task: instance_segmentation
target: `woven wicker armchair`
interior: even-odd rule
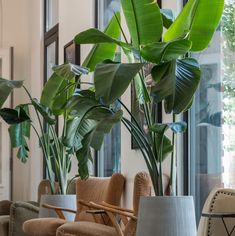
[[[151,182],[148,174],[144,172],[141,172],[136,175],[134,182],[133,203],[133,210],[124,209],[104,202],[101,204],[91,202],[90,205],[93,210],[86,211],[92,215],[101,214],[108,216],[108,221],[112,224],[106,225],[93,222],[79,222],[69,223],[65,224],[58,228],[56,236],[68,236],[66,235],[75,236],[134,236],[136,232],[137,217],[140,198],[142,196],[151,196]],[[119,224],[116,219],[117,214],[121,217],[122,224]]]
[[[117,173],[112,175],[113,176],[108,178],[104,178],[90,177],[89,179],[85,180],[78,179],[76,184],[77,192],[77,211],[70,210],[48,205],[43,206],[55,210],[59,218],[46,218],[36,219],[30,220],[24,223],[23,228],[24,232],[30,235],[45,236],[55,236],[57,228],[66,223],[67,223],[63,213],[64,211],[71,212],[75,214],[75,221],[92,222],[96,222],[100,225],[104,224],[107,220],[107,216],[96,215],[87,213],[87,210],[91,209],[90,201],[94,202],[98,204],[102,203],[103,200],[113,205],[118,206],[120,203],[121,196],[124,188],[125,178],[120,174]]]

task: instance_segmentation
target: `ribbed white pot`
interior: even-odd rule
[[[76,210],[76,195],[42,195],[41,198],[40,203],[39,218],[56,217],[58,217],[57,216],[54,210],[50,210],[41,206],[44,204],[47,204],[59,207],[71,209]],[[71,213],[65,213],[64,211],[64,214],[67,220],[72,221],[74,220],[75,215]]]
[[[141,198],[140,202],[138,218],[137,229],[137,236],[192,236],[196,236],[196,228],[195,211],[193,197],[189,196],[175,197],[168,196],[164,197],[145,197]]]

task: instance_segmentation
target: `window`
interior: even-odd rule
[[[44,0],[44,83],[46,83],[49,78],[52,74],[53,72],[52,67],[58,64],[58,0]],[[46,172],[45,165],[44,163],[44,177],[46,176]],[[44,127],[45,129],[48,127]]]
[[[58,64],[58,0],[45,0],[44,3],[45,4],[44,9],[45,18],[44,27],[44,77],[44,81],[45,83],[50,76],[51,76],[52,72],[52,67],[57,64]]]
[[[194,103],[189,115],[190,126],[189,127],[189,191],[195,198],[196,211],[197,219],[199,220],[202,208],[209,193],[214,187],[235,187],[235,95],[235,67],[233,62],[235,54],[235,25],[234,21],[235,13],[235,2],[226,0],[223,18],[221,25],[217,30],[211,43],[209,48],[200,54],[194,55],[200,62],[202,71],[202,78],[200,86],[196,94]]]
[[[121,143],[121,125],[117,124],[113,129],[110,134],[106,135],[104,141],[104,143],[101,149],[97,154],[96,173],[99,176],[108,176],[112,175],[112,173],[121,171],[120,170],[120,165]],[[120,1],[118,0],[99,0],[101,1],[97,1],[97,20],[96,24],[98,28],[102,30],[105,28],[109,21],[113,16],[114,12],[116,12],[120,10]],[[116,57],[120,57],[120,53],[117,53]]]
[[[58,24],[58,0],[45,0],[45,31],[47,32],[53,28],[54,26]]]

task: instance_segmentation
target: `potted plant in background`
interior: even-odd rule
[[[71,160],[76,154],[77,150],[81,147],[81,143],[77,142],[72,148],[65,146],[64,141],[66,138],[68,121],[77,121],[78,118],[70,108],[66,105],[69,101],[71,106],[73,96],[76,94],[78,83],[77,78],[82,74],[87,74],[88,70],[79,66],[70,64],[54,67],[54,72],[45,85],[42,91],[40,101],[32,97],[27,89],[23,84],[23,81],[11,81],[0,78],[0,115],[10,126],[9,131],[12,147],[18,149],[17,156],[23,163],[27,162],[29,155],[29,148],[27,142],[30,137],[30,131],[32,127],[38,138],[46,166],[46,172],[51,184],[51,191],[54,196],[42,196],[41,200],[41,204],[45,203],[56,205],[63,207],[76,208],[76,200],[75,195],[70,195],[72,191],[68,191],[69,195],[66,194],[70,183],[68,176],[71,169]],[[2,108],[3,104],[11,93],[15,88],[23,88],[27,94],[29,99],[29,103],[17,105],[15,109],[7,108]],[[53,215],[52,211],[45,209],[40,209],[39,217]],[[109,124],[104,126],[104,132],[109,132],[108,126],[110,127],[118,121],[114,119],[109,122]],[[35,110],[37,117],[36,121],[31,119],[32,111],[31,107]],[[62,132],[58,132],[58,122],[63,122],[63,128]],[[79,175],[83,178],[87,178],[87,173],[82,172],[82,167]],[[103,112],[102,107],[98,111]],[[82,165],[81,161],[78,165]]]

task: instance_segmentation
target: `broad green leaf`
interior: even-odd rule
[[[161,15],[159,7],[156,0],[121,0],[122,7],[125,17],[130,34],[133,42],[134,47],[138,49],[140,45],[144,45],[152,43],[159,41],[162,35],[163,28],[163,24]]]
[[[92,29],[89,29],[80,33],[75,37],[74,42],[77,44],[91,44],[108,43],[114,43],[120,45],[120,42],[116,39],[109,36],[95,28],[90,28]]]
[[[146,103],[150,102],[150,97],[146,87],[139,74],[137,74],[134,79],[134,85],[136,94],[139,104],[144,104],[146,101]]]
[[[174,16],[172,10],[168,9],[161,9],[161,13],[163,22],[163,26],[167,29],[171,26],[174,21]]]
[[[152,131],[158,134],[163,134],[169,129],[170,129],[175,133],[182,133],[186,131],[187,127],[187,123],[183,121],[181,122],[165,123],[166,124],[158,123],[154,124],[151,128],[151,132]]]
[[[52,104],[53,106],[54,99],[59,91],[64,79],[63,77],[59,76],[55,73],[52,74],[52,75],[46,83],[43,89],[40,101],[40,103],[49,108],[52,109]]]
[[[0,108],[2,107],[5,102],[12,91],[13,89],[22,87],[23,85],[23,81],[19,81],[7,80],[0,78]]]
[[[68,99],[72,97],[75,91],[76,84],[75,82],[75,78],[71,80],[64,80],[60,87],[60,88],[57,94],[54,98],[54,100],[52,106],[52,110],[54,115],[58,116],[65,113],[65,107],[68,100]]]
[[[154,80],[159,81],[155,86],[151,88],[151,92],[153,97],[154,97],[155,102],[160,102],[166,98],[170,96],[174,96],[175,78],[175,66],[176,68],[175,61],[174,61],[167,63],[160,66],[155,66],[157,67],[153,68],[154,72],[153,73],[158,75],[162,77],[161,78],[157,77],[156,76]],[[159,74],[156,73],[158,73],[157,71],[159,68]],[[160,78],[160,82],[159,80]]]
[[[32,102],[32,103],[34,107],[42,116],[48,124],[52,125],[56,123],[56,119],[54,115],[53,115],[51,110],[42,104],[41,105],[37,99],[33,99]]]
[[[61,95],[61,93],[66,93],[65,87],[66,88],[70,89],[75,89],[75,84],[72,88],[71,86],[74,84],[74,80],[76,76],[80,76],[82,74],[87,74],[88,70],[85,68],[76,65],[70,64],[65,64],[60,66],[54,67],[54,71],[55,71],[46,83],[43,89],[40,101],[41,104],[53,110],[53,105],[55,101],[56,97]],[[63,82],[66,81],[68,82]]]
[[[151,72],[152,78],[156,83],[160,82],[160,81],[167,72],[169,67],[170,63],[165,63],[163,64],[157,65],[152,68]]]
[[[156,102],[161,102],[159,101],[165,100],[165,111],[170,114],[172,111],[176,114],[178,114],[189,109],[191,103],[200,81],[201,73],[199,65],[195,59],[191,58],[184,58],[186,59],[177,60],[175,63],[174,61],[167,64],[163,64],[164,68],[159,67],[161,69],[159,74],[163,75],[161,79],[152,89],[152,94]],[[157,74],[158,67],[155,67],[154,75]]]
[[[96,98],[99,99],[101,98],[106,104],[111,104],[117,99],[122,96],[122,95],[126,90],[132,80],[143,66],[143,64],[141,63],[129,63],[125,64],[115,63],[101,63],[103,64],[98,64],[95,70],[94,77],[95,86],[96,90]]]
[[[156,64],[162,63],[173,60],[177,59],[181,56],[185,54],[189,51],[191,47],[191,43],[189,40],[185,39],[181,39],[173,41],[167,43],[157,42],[146,46],[141,49],[141,54],[145,60],[149,61]]]
[[[206,48],[211,40],[212,37],[220,21],[223,10],[224,4],[224,0],[189,0],[185,7],[165,34],[164,37],[164,41],[171,41],[179,37],[188,32],[188,39],[192,42],[192,46],[191,51],[200,51]]]
[[[29,139],[30,137],[30,122],[31,121],[27,120],[26,121],[16,124],[11,125],[8,130],[9,132],[12,148],[18,148],[18,150],[17,157],[24,163],[26,162],[28,158],[28,154],[29,150],[26,139]],[[16,109],[19,113],[20,110],[24,110],[28,117],[29,115],[28,105],[21,105],[16,107]]]
[[[26,121],[30,121],[30,118],[26,112],[21,106],[18,110],[14,109],[6,108],[0,109],[0,115],[4,120],[4,121],[10,125],[15,124],[21,123]]]
[[[54,72],[59,76],[65,79],[66,80],[71,80],[75,78],[77,76],[83,75],[88,73],[89,72],[87,68],[81,67],[80,66],[69,63],[67,64],[63,64],[58,66],[54,66],[53,69]]]
[[[189,107],[192,101],[194,95],[198,87],[201,78],[201,74],[200,67],[198,63],[195,59],[191,58],[185,58],[187,59],[177,60],[176,75],[175,91],[174,100],[173,111],[175,114],[179,114],[182,112],[186,111]],[[168,103],[172,103],[172,101],[167,99],[166,102],[166,107]],[[167,109],[167,112],[171,112],[171,111]]]
[[[85,67],[89,68],[91,72],[95,70],[96,65],[107,59],[113,60],[114,58],[117,46],[114,42],[113,44],[107,43],[103,43],[101,44],[95,44],[91,50],[83,63],[83,67]],[[117,18],[120,22],[120,13],[116,13],[116,18],[114,15],[113,17],[104,31],[104,34],[111,38],[119,40],[120,36],[120,28],[119,23],[117,20]]]
[[[122,115],[122,111],[118,111],[117,113],[112,114],[112,112],[111,112],[106,109],[100,107],[96,108],[95,108],[93,112],[89,116],[89,118],[96,118],[97,123],[95,127],[90,131],[84,135],[82,140],[81,143],[82,148],[78,149],[76,153],[77,158],[79,163],[78,164],[78,171],[82,178],[84,178],[88,177],[88,169],[87,165],[89,160],[91,160],[90,149],[90,147],[96,148],[100,149],[103,140],[104,134],[109,132],[116,123],[120,122]],[[99,138],[99,140],[96,139]]]
[[[171,143],[170,139],[165,135],[157,135],[156,140],[156,144],[158,148],[159,148],[161,144],[161,140],[163,139],[163,143],[162,156],[162,161],[163,161],[167,158],[169,154],[173,152],[173,145]],[[158,154],[157,161],[160,162],[160,159]]]

